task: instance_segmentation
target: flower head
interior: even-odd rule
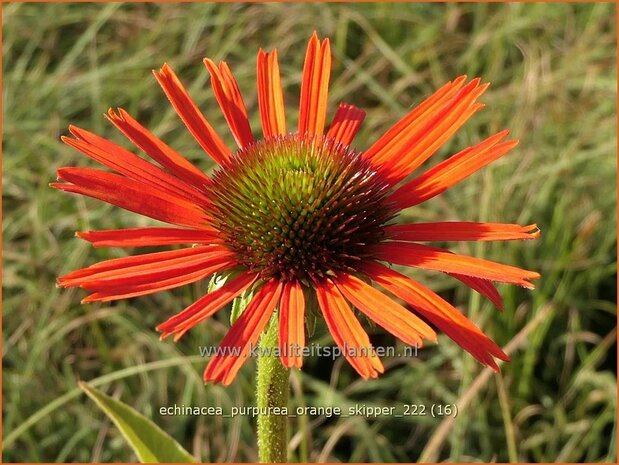
[[[506,140],[506,130],[458,153],[408,181],[407,177],[427,160],[483,105],[477,101],[488,85],[462,76],[444,85],[391,128],[364,152],[351,145],[365,114],[353,105],[341,104],[325,134],[331,58],[329,42],[313,35],[308,44],[302,78],[298,129],[288,132],[276,51],[258,53],[257,70],[258,99],[263,137],[255,140],[239,88],[227,64],[204,60],[217,101],[239,148],[231,151],[199,110],[168,64],[154,75],[191,134],[218,166],[210,178],[121,109],[108,111],[107,118],[157,165],[85,130],[70,126],[71,137],[62,141],[112,170],[60,167],[55,188],[96,198],[173,226],[80,232],[76,234],[96,246],[131,247],[185,244],[193,247],[107,260],[58,278],[60,286],[79,286],[91,292],[84,302],[107,301],[144,295],[206,279],[216,273],[225,276],[227,281],[157,327],[163,338],[173,335],[176,340],[244,292],[252,292],[251,301],[220,344],[224,349],[212,358],[204,374],[205,380],[230,384],[274,312],[278,312],[282,362],[286,367],[302,366],[301,348],[305,346],[304,324],[307,301],[317,302],[335,342],[341,347],[367,349],[343,353],[363,378],[375,377],[384,370],[379,358],[369,350],[370,340],[350,305],[406,343],[422,345],[424,340],[437,341],[433,326],[443,331],[483,364],[498,369],[495,359],[508,360],[508,356],[462,313],[425,286],[388,267],[389,263],[443,272],[459,280],[501,307],[501,298],[492,282],[507,282],[530,288],[539,274],[419,243],[429,241],[479,241],[532,239],[540,235],[536,226],[463,222],[395,224],[393,220],[401,210],[433,198],[513,148],[518,141]],[[410,310],[371,285],[372,281],[410,306]]]

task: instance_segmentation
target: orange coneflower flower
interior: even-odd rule
[[[80,232],[76,234],[96,246],[127,247],[194,244],[194,247],[103,261],[60,278],[59,284],[66,287],[78,286],[92,292],[84,302],[109,301],[148,294],[205,279],[217,272],[228,277],[226,283],[158,326],[162,339],[172,334],[176,339],[246,291],[254,293],[250,303],[221,342],[223,350],[211,359],[204,373],[204,380],[230,384],[277,307],[281,358],[285,367],[302,367],[301,351],[288,349],[305,347],[304,323],[307,297],[313,293],[335,342],[363,378],[375,377],[384,370],[380,360],[369,350],[370,340],[352,310],[351,305],[406,343],[422,345],[424,339],[436,342],[435,325],[486,366],[498,369],[494,358],[509,360],[505,353],[457,309],[423,285],[386,266],[383,262],[448,273],[502,307],[501,299],[492,281],[511,283],[532,289],[537,273],[420,244],[426,241],[479,241],[533,239],[540,235],[536,226],[463,222],[389,224],[399,211],[429,200],[508,152],[518,143],[503,131],[456,154],[409,181],[403,181],[435,153],[483,104],[476,102],[488,85],[462,76],[444,85],[397,123],[363,153],[350,148],[365,113],[352,105],[340,104],[325,135],[331,56],[328,38],[320,42],[315,32],[308,44],[302,78],[298,128],[294,133],[287,129],[277,52],[258,51],[257,88],[263,138],[255,139],[239,88],[227,64],[204,59],[215,95],[239,149],[228,148],[197,107],[169,65],[153,74],[192,135],[219,166],[210,178],[122,110],[108,112],[107,118],[160,167],[86,130],[70,127],[73,137],[62,140],[113,171],[68,167],[58,169],[58,189],[93,197],[175,226]],[[411,306],[412,312],[369,284],[371,280]],[[352,355],[349,348],[366,348]]]

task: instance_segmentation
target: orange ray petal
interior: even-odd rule
[[[399,153],[406,144],[411,132],[419,128],[450,102],[457,93],[466,79],[466,76],[460,76],[459,78],[444,85],[399,121],[382,136],[369,148],[363,154],[364,157],[373,161],[375,165],[380,166],[392,158],[395,154]]]
[[[317,299],[332,337],[341,350],[347,360],[364,379],[373,378],[384,372],[384,368],[371,345],[369,338],[337,287],[331,281],[327,280],[316,285],[316,291]]]
[[[107,230],[87,231],[77,232],[76,236],[93,244],[94,247],[137,247],[154,246],[178,244],[209,244],[215,242],[218,236],[218,231],[212,228],[192,229],[142,227],[138,228]]]
[[[370,278],[390,292],[405,301],[453,340],[470,353],[481,363],[490,366],[498,372],[498,367],[492,356],[508,362],[510,358],[473,323],[455,308],[428,288],[395,271],[376,263],[367,262],[363,264],[362,269]]]
[[[116,113],[110,108],[106,115],[109,121],[113,123],[123,134],[146,154],[166,168],[175,176],[181,180],[199,189],[209,185],[211,182],[210,178],[194,165],[181,155],[158,138],[147,129],[141,125],[122,108],[118,108],[118,113]]]
[[[504,307],[501,295],[493,283],[487,280],[455,273],[446,273],[449,275],[458,280],[490,300],[499,310],[503,311]]]
[[[305,346],[304,320],[305,316],[305,300],[302,287],[297,281],[289,281],[284,283],[279,310],[279,344],[281,355],[281,359],[284,366],[290,368],[294,366],[301,368],[303,363],[302,350]]]
[[[342,274],[334,281],[338,288],[349,302],[386,330],[406,343],[412,345],[423,347],[423,338],[436,342],[436,333],[424,322],[408,310],[362,280],[352,275]]]
[[[478,80],[473,80],[469,91],[469,86],[462,89],[454,99],[454,103],[430,121],[416,136],[411,138],[403,153],[398,154],[386,162],[383,169],[394,184],[401,181],[428,159],[458,131],[474,113],[483,108],[484,104],[476,103],[476,99],[486,90],[488,84],[478,86]],[[461,93],[463,96],[459,99]]]
[[[365,117],[365,112],[362,110],[352,105],[346,104],[340,104],[327,133],[327,138],[333,139],[337,142],[347,146],[350,146],[355,136],[359,130]]]
[[[419,204],[443,192],[488,164],[506,154],[519,143],[516,139],[499,143],[509,132],[503,131],[474,146],[465,149],[433,167],[418,177],[400,187],[389,199],[401,209]]]
[[[256,344],[262,332],[266,326],[280,298],[283,283],[276,279],[272,279],[261,287],[245,310],[230,329],[220,344],[220,353],[213,357],[206,368],[203,377],[205,382],[212,381],[216,383],[221,382],[225,385],[230,385],[240,368],[247,359],[252,345]]]
[[[189,260],[184,260],[179,263],[170,263],[165,266],[148,266],[139,270],[138,267],[109,275],[104,277],[88,278],[82,280],[80,287],[91,291],[112,290],[160,281],[183,276],[191,273],[198,272],[215,266],[217,268],[229,268],[232,264],[236,263],[232,253],[217,255],[219,254],[215,254],[199,257]]]
[[[115,174],[99,170],[87,168],[59,168],[58,173],[58,179],[68,183],[51,183],[50,186],[65,191],[81,194],[107,202],[122,208],[148,217],[179,226],[200,227],[208,223],[209,218],[200,207],[182,198],[156,190],[146,184]]]
[[[305,60],[301,85],[301,90],[298,131],[300,135],[315,135],[322,136],[325,127],[328,98],[328,91],[331,63],[330,43],[328,38],[320,42],[316,33],[314,31],[308,45]]]
[[[211,76],[211,83],[216,98],[238,146],[242,149],[254,143],[254,139],[251,130],[244,102],[237,83],[229,67],[225,62],[221,62],[218,68],[212,60],[205,58],[204,63]]]
[[[122,282],[117,286],[102,286],[94,293],[82,300],[82,303],[101,301],[109,301],[146,295],[186,285],[206,278],[214,273],[224,271],[236,265],[235,260],[224,260],[206,267],[203,265],[196,271],[189,271],[167,278],[151,282],[143,283],[129,284],[129,282]]]
[[[71,277],[87,276],[86,270],[108,271],[127,267],[159,262],[161,261],[209,253],[212,249],[221,251],[226,250],[220,246],[202,246],[195,247],[136,255],[106,260],[99,262],[81,270],[77,270],[70,273]]]
[[[536,224],[524,226],[514,224],[484,223],[469,222],[452,222],[444,222],[422,223],[392,225],[385,228],[388,238],[409,241],[488,241],[511,240],[526,240],[535,239],[540,236],[540,232]]]
[[[162,333],[160,337],[163,339],[176,332],[175,340],[177,340],[187,331],[200,322],[210,317],[225,305],[241,294],[245,290],[256,280],[257,274],[246,272],[225,283],[223,286],[205,295],[189,306],[182,311],[157,326],[156,330]]]
[[[393,185],[398,183],[434,154],[475,112],[482,108],[483,104],[477,104],[476,99],[487,89],[487,84],[479,86],[479,79],[475,79],[460,90],[446,106],[430,116],[428,121],[419,122],[418,127],[409,127],[404,135],[400,136],[401,141],[397,151],[391,151],[381,167],[381,171]]]
[[[233,256],[232,252],[220,246],[203,246],[176,250],[138,255],[102,261],[85,268],[76,270],[58,279],[58,284],[64,287],[81,286],[87,281],[108,278],[127,277],[152,273],[158,271],[173,269],[205,259],[209,260],[216,257],[229,258]]]
[[[257,84],[259,109],[264,137],[269,138],[275,136],[282,136],[286,134],[286,130],[285,109],[278,62],[277,50],[265,53],[261,48],[258,53],[257,62]]]
[[[223,141],[208,122],[196,105],[172,69],[168,64],[164,64],[160,71],[153,70],[153,74],[162,88],[181,119],[199,144],[211,157],[214,161],[220,165],[228,159],[231,154]]]
[[[526,288],[533,289],[534,285],[528,281],[540,278],[538,273],[491,261],[467,256],[459,255],[446,250],[421,244],[395,241],[386,242],[371,247],[371,253],[378,259],[402,265],[450,273],[455,273],[495,281],[516,284]]]
[[[69,130],[78,140],[61,136],[63,142],[81,152],[90,158],[129,178],[147,185],[163,193],[169,193],[190,200],[207,204],[208,200],[204,193],[198,191],[191,186],[131,152],[91,132],[70,125]]]

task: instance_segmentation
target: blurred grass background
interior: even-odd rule
[[[290,127],[294,124],[305,43],[313,30],[331,38],[334,57],[329,114],[341,100],[365,108],[368,116],[355,145],[362,149],[442,83],[464,73],[493,83],[482,99],[487,105],[431,162],[506,127],[522,142],[512,153],[436,199],[406,212],[409,220],[457,220],[538,223],[543,238],[528,243],[460,244],[455,250],[540,271],[543,276],[534,292],[500,285],[507,307],[502,314],[460,284],[438,275],[414,275],[455,303],[511,354],[513,360],[493,376],[444,336],[413,359],[385,359],[386,375],[365,383],[343,360],[308,359],[302,373],[294,373],[291,406],[348,405],[458,404],[458,418],[406,417],[299,418],[291,421],[291,459],[317,461],[510,461],[543,462],[616,461],[616,90],[615,5],[609,4],[118,4],[3,4],[3,461],[132,461],[136,459],[110,422],[75,388],[77,379],[88,380],[150,417],[203,461],[256,461],[254,421],[248,418],[160,417],[158,407],[176,404],[223,406],[253,404],[254,362],[247,363],[231,387],[203,386],[198,345],[216,344],[230,325],[225,310],[177,343],[159,342],[154,326],[204,293],[204,284],[114,304],[80,305],[82,291],[55,289],[55,276],[128,251],[94,249],[72,236],[75,230],[141,226],[151,222],[102,203],[57,192],[48,187],[58,166],[94,164],[58,141],[71,122],[126,144],[101,115],[109,106],[122,106],[183,154],[208,171],[209,162],[173,112],[149,71],[167,61],[173,66],[213,125],[232,143],[211,91],[201,58],[226,59],[239,79],[255,132],[259,128],[255,84],[255,55],[259,47],[278,47]],[[371,339],[377,345],[396,345],[394,339],[373,327]],[[330,344],[324,324],[319,323],[312,341]]]

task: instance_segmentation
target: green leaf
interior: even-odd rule
[[[150,420],[129,406],[107,395],[83,382],[78,382],[79,386],[104,412],[115,424],[123,436],[135,452],[142,463],[194,463],[197,461],[171,437]]]

